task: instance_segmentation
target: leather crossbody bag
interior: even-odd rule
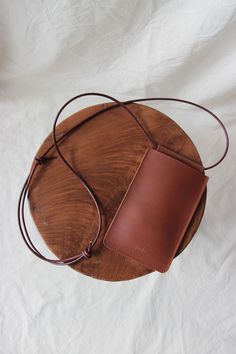
[[[19,227],[23,238],[27,246],[36,256],[50,263],[61,265],[71,264],[91,257],[93,248],[101,233],[102,225],[102,215],[98,201],[92,189],[87,183],[79,172],[75,170],[62,153],[59,147],[59,143],[68,132],[59,138],[56,137],[56,128],[59,117],[66,106],[76,99],[86,96],[100,96],[111,100],[115,103],[109,108],[103,109],[99,113],[120,106],[127,111],[146,137],[148,142],[147,148],[119,207],[103,238],[104,246],[115,252],[132,259],[154,270],[165,273],[169,268],[178,248],[204,192],[208,181],[204,171],[218,165],[226,156],[229,146],[229,139],[226,129],[221,121],[214,113],[198,104],[189,101],[173,98],[146,98],[121,102],[110,96],[98,93],[86,93],[74,97],[64,104],[58,113],[54,121],[52,134],[54,144],[41,156],[36,156],[29,175],[26,180],[19,199],[18,212]],[[88,247],[76,255],[63,259],[49,259],[41,254],[32,242],[27,229],[24,215],[25,201],[30,182],[38,166],[43,165],[48,153],[51,148],[56,148],[57,153],[70,170],[78,177],[90,195],[96,207],[99,221],[96,235],[89,243]],[[151,137],[135,115],[128,107],[131,102],[155,101],[176,101],[192,105],[209,113],[220,125],[224,132],[226,140],[226,148],[221,158],[211,166],[205,167],[157,143]]]

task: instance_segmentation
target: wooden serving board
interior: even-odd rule
[[[95,192],[100,201],[103,217],[103,225],[102,232],[94,248],[91,258],[79,261],[70,267],[93,278],[110,281],[117,281],[133,279],[152,272],[153,271],[138,263],[105,248],[102,241],[106,230],[110,223],[122,199],[140,161],[149,143],[129,114],[120,107],[116,107],[87,121],[67,136],[60,144],[61,151],[75,169],[79,171]],[[93,240],[98,226],[98,220],[95,207],[90,197],[77,178],[65,165],[58,156],[53,148],[48,155],[49,159],[46,163],[38,167],[30,185],[28,197],[31,213],[41,235],[49,249],[59,258],[64,258],[77,254],[88,245],[89,240]],[[174,150],[195,161],[201,163],[199,155],[192,141],[182,129],[171,119],[155,109],[139,104],[129,104],[129,108],[133,111],[154,139],[159,143]],[[84,109],[71,116],[58,125],[57,136],[59,137],[78,123],[83,121],[92,114],[112,105],[107,103],[93,106]],[[203,215],[206,199],[206,190],[178,250],[176,256],[182,252],[194,236]],[[42,155],[52,143],[51,133],[38,150],[37,155]]]

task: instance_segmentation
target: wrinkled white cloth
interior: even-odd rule
[[[1,236],[0,259],[1,266],[0,281],[0,354],[83,353],[90,354],[234,354],[236,345],[235,293],[236,287],[236,220],[235,216],[236,198],[235,172],[236,150],[236,107],[235,103],[236,73],[236,1],[170,0],[145,1],[140,0],[80,1],[71,0],[29,1],[0,0],[0,89],[1,135],[0,140],[1,174],[0,222]],[[56,267],[39,260],[28,251],[21,239],[17,224],[16,211],[18,196],[34,155],[43,140],[51,131],[53,119],[59,107],[72,96],[86,91],[96,91],[110,94],[122,100],[154,96],[166,96],[188,99],[204,105],[220,116],[229,131],[231,142],[229,154],[220,166],[208,172],[209,178],[207,203],[204,217],[195,237],[187,248],[173,263],[169,271],[163,274],[156,272],[135,280],[115,283],[96,280],[80,274],[67,267]],[[153,106],[175,119],[188,133],[198,148],[205,164],[215,161],[224,149],[224,138],[219,126],[206,114],[181,104],[153,103]],[[88,98],[72,104],[67,115],[84,107],[102,101]],[[34,229],[34,240],[40,241],[40,235]],[[33,228],[33,222],[29,216],[29,223]]]

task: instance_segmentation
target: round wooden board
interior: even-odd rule
[[[102,207],[103,221],[102,233],[93,249],[93,253],[90,259],[82,259],[70,267],[93,278],[110,281],[117,281],[128,280],[145,275],[154,271],[134,261],[109,250],[102,244],[103,237],[122,199],[140,161],[149,143],[129,114],[120,107],[116,107],[104,113],[100,113],[96,118],[87,121],[67,136],[60,144],[61,151],[70,162],[83,176],[96,193]],[[28,196],[31,213],[40,233],[50,250],[59,258],[64,258],[77,254],[83,249],[88,246],[88,242],[94,238],[98,224],[98,220],[95,207],[90,197],[74,174],[68,169],[58,156],[53,148],[48,155],[49,159],[46,163],[38,167],[30,185]],[[192,141],[182,129],[171,119],[155,109],[139,104],[129,104],[129,108],[133,111],[154,139],[159,143],[174,150],[195,161],[201,163],[199,155]],[[74,126],[96,112],[113,104],[108,103],[88,107],[71,116],[58,125],[57,132],[58,138]],[[182,252],[194,236],[203,215],[206,201],[206,189],[204,194],[180,245],[176,256]],[[42,155],[52,143],[51,133],[38,150],[37,155]]]

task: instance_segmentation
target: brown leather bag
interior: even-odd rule
[[[143,158],[116,214],[103,240],[105,246],[121,254],[133,259],[154,270],[161,272],[167,271],[175,255],[181,241],[196,209],[207,184],[208,177],[205,176],[201,167],[185,158],[183,162],[181,155],[175,154],[173,155],[171,150],[163,149],[160,145],[156,150],[148,148]]]
[[[92,189],[86,182],[79,172],[74,170],[73,166],[66,160],[59,147],[59,144],[69,132],[57,139],[56,135],[56,125],[59,117],[66,106],[76,99],[86,96],[99,96],[107,98],[115,102],[115,104],[121,106],[129,113],[148,140],[150,145],[147,149],[128,189],[104,237],[103,242],[105,246],[112,250],[135,260],[152,269],[162,272],[167,271],[175,255],[179,245],[196,209],[207,184],[208,178],[204,173],[205,170],[215,167],[225,158],[229,147],[229,139],[228,134],[222,122],[214,113],[200,105],[186,100],[171,98],[146,98],[121,102],[114,98],[105,94],[95,93],[85,93],[74,97],[65,103],[59,111],[54,121],[52,134],[55,148],[59,156],[66,165],[79,179],[90,195],[96,207],[98,215],[98,230],[93,240],[89,242],[88,247],[76,255],[63,259],[50,259],[42,255],[34,245],[29,235],[26,225],[24,213],[25,201],[30,182],[38,166],[43,164],[47,158],[47,154],[53,145],[41,156],[36,156],[35,161],[27,178],[21,193],[18,206],[18,218],[21,234],[28,248],[38,257],[50,263],[60,265],[71,264],[83,259],[91,257],[93,248],[102,230],[102,213],[96,196]],[[192,105],[209,113],[220,125],[224,132],[226,140],[226,148],[221,158],[215,163],[208,167],[203,167],[187,158],[170,150],[163,146],[158,145],[152,138],[135,115],[128,107],[129,103],[149,101],[153,100],[160,101],[176,101]]]

